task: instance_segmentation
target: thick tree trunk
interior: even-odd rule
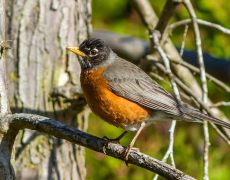
[[[66,87],[63,89],[79,89],[79,78],[80,68],[78,63],[73,55],[66,56],[66,47],[70,45],[77,45],[89,35],[90,30],[90,17],[91,13],[90,4],[90,0],[6,0],[6,22],[7,28],[6,33],[6,37],[10,42],[12,49],[8,51],[7,64],[7,71],[10,102],[11,108],[13,112],[27,112],[46,115],[76,126],[83,129],[87,127],[87,121],[88,110],[83,108],[84,104],[80,104],[72,101],[57,97],[57,94],[51,96],[55,87],[55,92],[59,91],[59,87]],[[18,142],[15,150],[16,154],[15,165],[16,179],[84,179],[86,174],[84,160],[84,148],[68,143],[63,140],[59,140],[34,132],[25,130],[18,135]],[[79,97],[75,95],[75,100]],[[64,96],[67,96],[64,92]]]

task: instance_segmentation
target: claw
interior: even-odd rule
[[[123,156],[124,161],[126,165],[127,167],[128,165],[128,157],[132,148],[130,145],[125,149]]]
[[[109,138],[105,136],[102,138],[106,140],[106,142],[104,146],[103,147],[103,151],[105,155],[106,153],[106,147],[107,147],[109,143],[113,143],[120,144],[120,140],[127,132],[128,131],[124,131],[123,133],[116,138],[112,139]]]
[[[123,153],[123,158],[125,162],[125,163],[128,167],[128,158],[131,151],[138,151],[139,153],[139,149],[134,147],[130,147],[132,146],[131,145],[127,146],[127,147]]]

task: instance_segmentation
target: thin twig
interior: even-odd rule
[[[211,75],[207,73],[206,74],[207,79],[211,81],[219,87],[228,93],[230,93],[230,87],[221,81]],[[183,66],[196,73],[200,74],[200,70],[196,67],[184,61],[177,61],[179,60],[170,59],[170,62],[173,63]],[[160,63],[160,61],[156,60],[152,59],[154,58],[148,57],[150,58],[146,57],[150,60],[156,63]]]
[[[159,37],[160,33],[159,31],[153,31],[151,38],[153,42],[155,49],[157,50],[160,55],[163,62],[165,66],[165,68],[169,77],[171,84],[172,87],[175,95],[178,100],[180,100],[179,90],[178,89],[175,82],[174,81],[172,77],[172,74],[168,57],[167,56],[164,52],[160,45],[159,41]],[[173,152],[174,136],[175,129],[176,125],[176,121],[174,120],[173,120],[169,131],[170,133],[169,141],[169,145],[164,157],[163,156],[163,161],[166,161],[167,158],[170,157],[171,163],[171,164],[175,166],[175,164],[173,156]],[[155,179],[159,178],[158,177],[157,174],[154,178]]]
[[[230,106],[230,102],[221,101],[219,102],[218,102],[214,104],[213,104],[210,106],[211,108],[223,106]]]
[[[169,158],[167,157],[170,157],[172,166],[175,167],[175,164],[173,154],[174,137],[174,133],[176,126],[176,121],[174,120],[171,125],[169,131],[170,135],[169,136],[169,143],[168,148],[163,158],[162,157],[162,162],[167,162],[165,161]],[[153,180],[157,180],[159,176],[160,175],[156,174],[153,179]]]
[[[196,22],[200,25],[201,25],[213,28],[214,29],[218,30],[227,35],[230,35],[230,29],[224,27],[218,24],[213,23],[200,19],[196,19]],[[180,21],[179,21],[172,24],[168,26],[169,30],[170,31],[171,31],[180,26],[188,25],[188,24],[192,23],[192,20],[190,19],[185,19]]]
[[[75,128],[70,127],[58,121],[56,121],[47,117],[31,114],[26,114],[22,113],[20,114],[16,114],[8,115],[0,117],[1,121],[0,122],[8,122],[12,130],[24,129],[26,128],[35,130],[52,135],[58,138],[64,139],[70,142],[86,147],[95,151],[103,153],[105,149],[106,155],[111,156],[115,158],[123,160],[124,159],[123,155],[126,149],[126,148],[118,144],[114,143],[109,143],[104,139],[99,138],[86,133]],[[195,178],[189,176],[169,165],[151,157],[140,152],[135,151],[131,150],[130,154],[128,157],[128,163],[133,164],[151,171],[159,174],[164,177],[168,179],[183,179],[191,180]]]
[[[221,88],[228,93],[230,93],[230,87],[221,81],[211,75],[207,73],[206,72],[206,77],[215,84],[219,87]],[[181,65],[187,68],[196,73],[200,74],[200,70],[196,67],[184,61],[179,61],[172,59],[170,59],[170,62]]]
[[[191,0],[183,0],[183,2],[191,18],[194,32],[195,36],[195,41],[197,53],[198,60],[200,71],[200,77],[202,85],[202,101],[206,104],[208,100],[208,92],[206,76],[203,58],[202,48],[201,47],[201,40],[199,28],[198,24],[196,20],[196,15],[193,7],[190,1]],[[203,161],[204,165],[203,170],[203,178],[204,180],[208,180],[209,179],[208,172],[208,168],[209,164],[208,157],[209,147],[210,143],[209,138],[208,124],[207,121],[204,121],[203,125],[204,135],[204,150]]]
[[[179,53],[182,58],[183,55],[185,46],[185,42],[188,30],[188,26],[186,25],[184,29],[183,38],[182,45],[181,43],[180,53]]]
[[[160,81],[164,81],[165,83],[165,79],[160,76],[156,73],[152,72],[150,72],[149,75],[156,80]]]

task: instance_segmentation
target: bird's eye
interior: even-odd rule
[[[90,51],[90,55],[93,56],[97,55],[98,51],[97,49],[93,49]]]

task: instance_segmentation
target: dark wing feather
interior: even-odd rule
[[[109,65],[107,70],[104,73],[105,78],[108,80],[109,85],[113,91],[115,93],[120,96],[124,97],[141,105],[149,108],[153,110],[157,110],[165,112],[171,115],[179,116],[181,112],[180,111],[176,99],[148,76],[145,72],[135,65],[118,57],[117,57],[115,61],[110,65]]]

